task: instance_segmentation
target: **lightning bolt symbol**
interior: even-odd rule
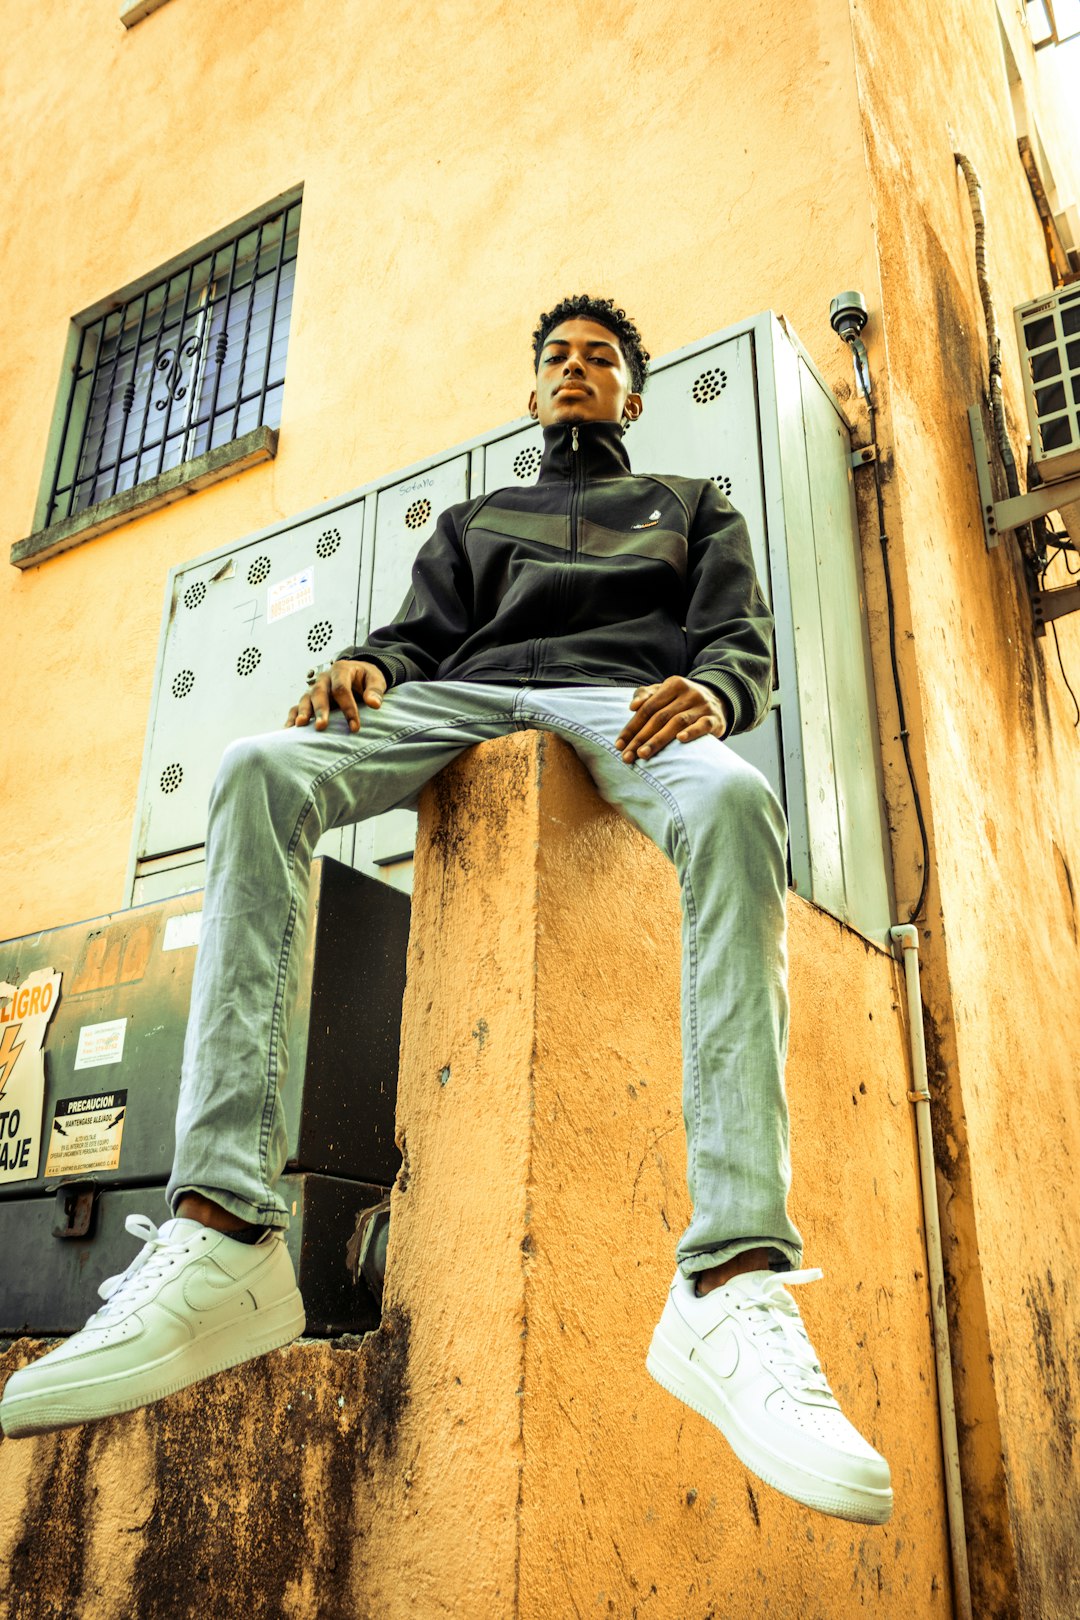
[[[21,1030],[21,1023],[7,1026],[0,1041],[0,1098],[2,1098],[16,1061],[25,1043],[16,1039]]]

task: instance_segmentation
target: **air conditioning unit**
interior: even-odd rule
[[[1018,306],[1014,311],[1032,445],[1032,458],[1045,484],[1080,473],[1080,282],[1072,282],[1037,300]]]

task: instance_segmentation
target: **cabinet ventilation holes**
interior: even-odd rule
[[[411,504],[405,514],[405,523],[407,527],[414,530],[423,528],[430,518],[432,510],[431,501],[425,498]]]
[[[512,464],[512,470],[519,479],[524,480],[535,474],[539,469],[541,461],[541,451],[535,446],[530,446],[521,450],[515,457]]]
[[[189,585],[183,594],[184,605],[190,610],[197,608],[205,598],[208,589],[205,582],[200,580]]]
[[[269,557],[263,555],[256,558],[249,567],[247,574],[247,582],[254,586],[261,584],[269,575],[271,571],[271,561]]]
[[[699,375],[693,384],[691,390],[694,401],[699,404],[708,403],[717,398],[727,385],[727,372],[719,368],[710,368]]]
[[[327,646],[332,636],[332,625],[330,621],[323,620],[316,623],[309,631],[307,637],[307,648],[313,653],[317,653]]]
[[[162,772],[160,780],[160,787],[162,792],[167,794],[173,792],[180,787],[183,779],[183,767],[178,763],[169,763]]]
[[[731,496],[733,486],[731,478],[725,475],[714,475],[713,481],[724,496],[729,497]]]
[[[341,542],[341,536],[339,530],[332,528],[326,530],[320,535],[316,544],[316,554],[319,559],[326,559],[333,555],[339,547]]]
[[[261,661],[261,651],[255,647],[247,647],[240,655],[237,662],[237,671],[240,676],[246,676],[253,673]]]
[[[186,669],[179,672],[173,680],[171,688],[173,696],[179,700],[185,697],[192,691],[195,681],[194,671]]]

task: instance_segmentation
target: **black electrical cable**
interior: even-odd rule
[[[1050,622],[1053,634],[1058,661],[1064,683],[1073,701],[1077,717],[1073,724],[1075,729],[1080,726],[1080,705],[1065,673],[1056,626],[1056,621],[1052,620]],[[1069,570],[1071,574],[1075,570]]]
[[[890,657],[900,726],[900,738],[904,753],[922,844],[922,882],[917,901],[907,920],[910,925],[921,915],[928,885],[929,863],[929,844],[910,749],[896,651],[895,617],[888,552],[888,538],[885,527],[884,507],[879,454],[875,454],[873,463],[879,536],[882,554],[888,616]],[[876,408],[871,398],[867,398],[871,445],[877,448],[876,421]]]
[[[1070,566],[1068,552],[1075,549],[1066,533],[1046,532],[1043,537],[1043,545],[1055,546],[1056,556],[1046,560],[1039,572],[1039,589],[1046,590],[1045,576],[1050,565],[1058,555],[1062,557],[1066,573],[1075,578],[1080,572],[1080,563],[1074,568]],[[1050,620],[1057,658],[1063,681],[1074,704],[1076,718],[1073,723],[1074,729],[1080,728],[1080,704],[1065,672],[1055,620]]]

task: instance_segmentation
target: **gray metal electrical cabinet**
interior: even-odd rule
[[[207,807],[211,785],[225,745],[238,736],[279,729],[303,685],[304,671],[352,639],[356,627],[367,502],[362,497],[307,519],[264,532],[172,571],[167,591],[165,617],[140,794],[129,903],[138,904],[202,886]],[[321,841],[318,852],[352,863],[352,828],[332,833]]]
[[[783,321],[765,312],[678,351],[653,364],[642,415],[626,436],[634,471],[710,477],[747,519],[758,574],[776,619],[776,669],[772,705],[763,725],[730,740],[730,746],[764,772],[788,810],[791,881],[797,891],[879,943],[887,944],[893,909],[879,749],[851,465],[850,429],[829,389]],[[482,492],[535,481],[542,447],[541,430],[527,418],[509,424],[174,572],[170,580],[133,859],[131,899],[147,899],[200,884],[206,798],[221,749],[229,737],[279,726],[308,665],[393,619],[409,588],[412,559],[445,506]],[[319,847],[402,888],[410,888],[416,814],[397,809]],[[331,532],[342,537],[331,556],[318,549]]]
[[[377,492],[373,567],[368,622],[372,629],[393,621],[410,589],[412,564],[417,550],[434,530],[439,515],[446,507],[467,499],[470,488],[470,455],[466,452],[433,464]],[[385,872],[394,863],[411,860],[416,838],[417,814],[412,811],[396,810],[361,824],[356,828],[354,861],[361,870]],[[390,879],[411,890],[411,864],[405,873],[393,873]]]

